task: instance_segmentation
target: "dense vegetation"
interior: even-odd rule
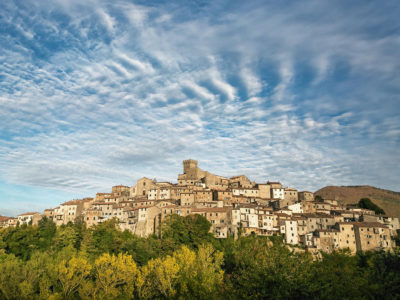
[[[374,203],[368,198],[361,198],[357,205],[360,209],[361,208],[372,210],[378,215],[381,214],[385,214],[385,211],[380,207]]]
[[[161,237],[140,238],[127,231],[116,230],[116,222],[112,220],[89,229],[80,223],[57,227],[52,222],[44,218],[37,226],[24,226],[0,230],[0,299],[202,299],[350,299],[357,298],[394,299],[400,296],[400,255],[398,251],[391,253],[378,252],[362,253],[352,256],[345,251],[323,256],[319,259],[314,259],[307,253],[293,251],[281,243],[279,239],[272,240],[267,238],[253,236],[221,240],[214,239],[209,233],[210,223],[202,216],[172,217],[163,223]]]

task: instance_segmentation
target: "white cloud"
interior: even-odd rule
[[[216,14],[213,18],[207,13],[192,14],[189,10],[168,4],[149,7],[122,2],[93,1],[85,3],[65,1],[62,6],[52,4],[53,9],[68,16],[71,21],[66,26],[49,16],[45,7],[32,8],[31,20],[36,26],[27,27],[23,18],[17,18],[16,28],[28,28],[33,36],[43,38],[42,44],[31,44],[10,36],[0,51],[0,165],[3,180],[24,185],[40,186],[76,193],[84,188],[89,194],[117,183],[130,184],[143,175],[173,180],[181,169],[180,160],[190,157],[198,159],[204,168],[222,175],[248,173],[251,178],[260,181],[276,179],[294,187],[314,190],[326,184],[366,183],[395,188],[399,178],[393,166],[400,160],[394,153],[399,145],[398,69],[400,62],[395,51],[400,44],[400,38],[366,38],[363,32],[343,30],[357,27],[356,20],[344,17],[340,22],[329,22],[319,19],[301,19],[302,13],[311,11],[299,6],[289,10],[265,4],[240,4],[237,10]],[[51,29],[58,47],[47,41],[41,26]],[[378,169],[366,169],[371,160]],[[91,7],[97,7],[95,15],[88,13]],[[317,12],[322,4],[312,2]],[[104,28],[109,35],[98,34]]]

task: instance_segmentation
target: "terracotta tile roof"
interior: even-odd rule
[[[23,216],[30,215],[41,214],[38,212],[26,212],[28,213],[24,213],[17,216]]]
[[[338,222],[339,225],[350,225],[358,227],[370,227],[389,228],[385,225],[377,222]]]
[[[125,207],[125,209],[123,210],[128,211],[134,211],[145,208],[154,207],[153,205],[146,205],[148,206],[144,206],[130,207]]]
[[[354,224],[358,227],[375,227],[384,228],[388,228],[387,226],[381,223],[375,222],[357,222]]]
[[[242,177],[244,177],[248,178],[244,175],[235,175],[237,176],[233,176],[228,179],[234,179]]]
[[[1,216],[0,217],[0,222],[5,222],[9,220],[10,218],[11,217]]]
[[[331,215],[325,214],[311,213],[303,213],[302,215],[307,218],[335,218]]]
[[[206,208],[194,208],[190,211],[195,212],[227,212],[232,208],[230,207],[214,207],[208,208],[208,207]]]
[[[175,205],[169,205],[161,208],[164,208],[162,209],[167,208],[178,208],[176,207],[183,208],[187,208],[187,207]]]
[[[65,202],[60,205],[66,206],[69,205],[78,205],[83,202],[82,201],[82,200],[72,200]]]
[[[283,213],[275,213],[274,215],[278,216],[279,217],[289,217],[289,218],[293,216]]]
[[[337,229],[318,229],[315,231],[322,232],[339,232],[339,230]]]

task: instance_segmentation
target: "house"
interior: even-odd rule
[[[230,216],[231,207],[215,207],[213,208],[193,208],[191,212],[194,214],[198,214],[203,216],[211,223],[211,227],[210,231],[214,234],[215,237],[220,238],[226,238],[228,235],[228,228],[231,223]]]
[[[313,201],[314,199],[314,194],[312,192],[306,191],[300,191],[302,192],[298,192],[298,200],[301,201]]]
[[[18,223],[21,225],[25,225],[23,224],[29,225],[27,224],[37,225],[39,221],[40,220],[42,219],[42,215],[38,212],[28,212],[26,213],[25,213],[18,215]]]
[[[280,231],[281,234],[284,235],[284,240],[286,244],[290,244],[295,245],[299,244],[299,240],[298,231],[297,221],[290,218],[289,219],[279,220],[278,223]]]

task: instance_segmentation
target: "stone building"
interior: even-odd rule
[[[32,224],[33,225],[37,225],[39,221],[40,220],[42,219],[42,215],[38,212],[29,212],[25,213],[18,215],[18,223],[21,225],[27,224],[26,225]]]
[[[314,199],[314,194],[312,192],[306,191],[300,191],[302,192],[298,192],[298,197],[299,201],[313,201]]]

